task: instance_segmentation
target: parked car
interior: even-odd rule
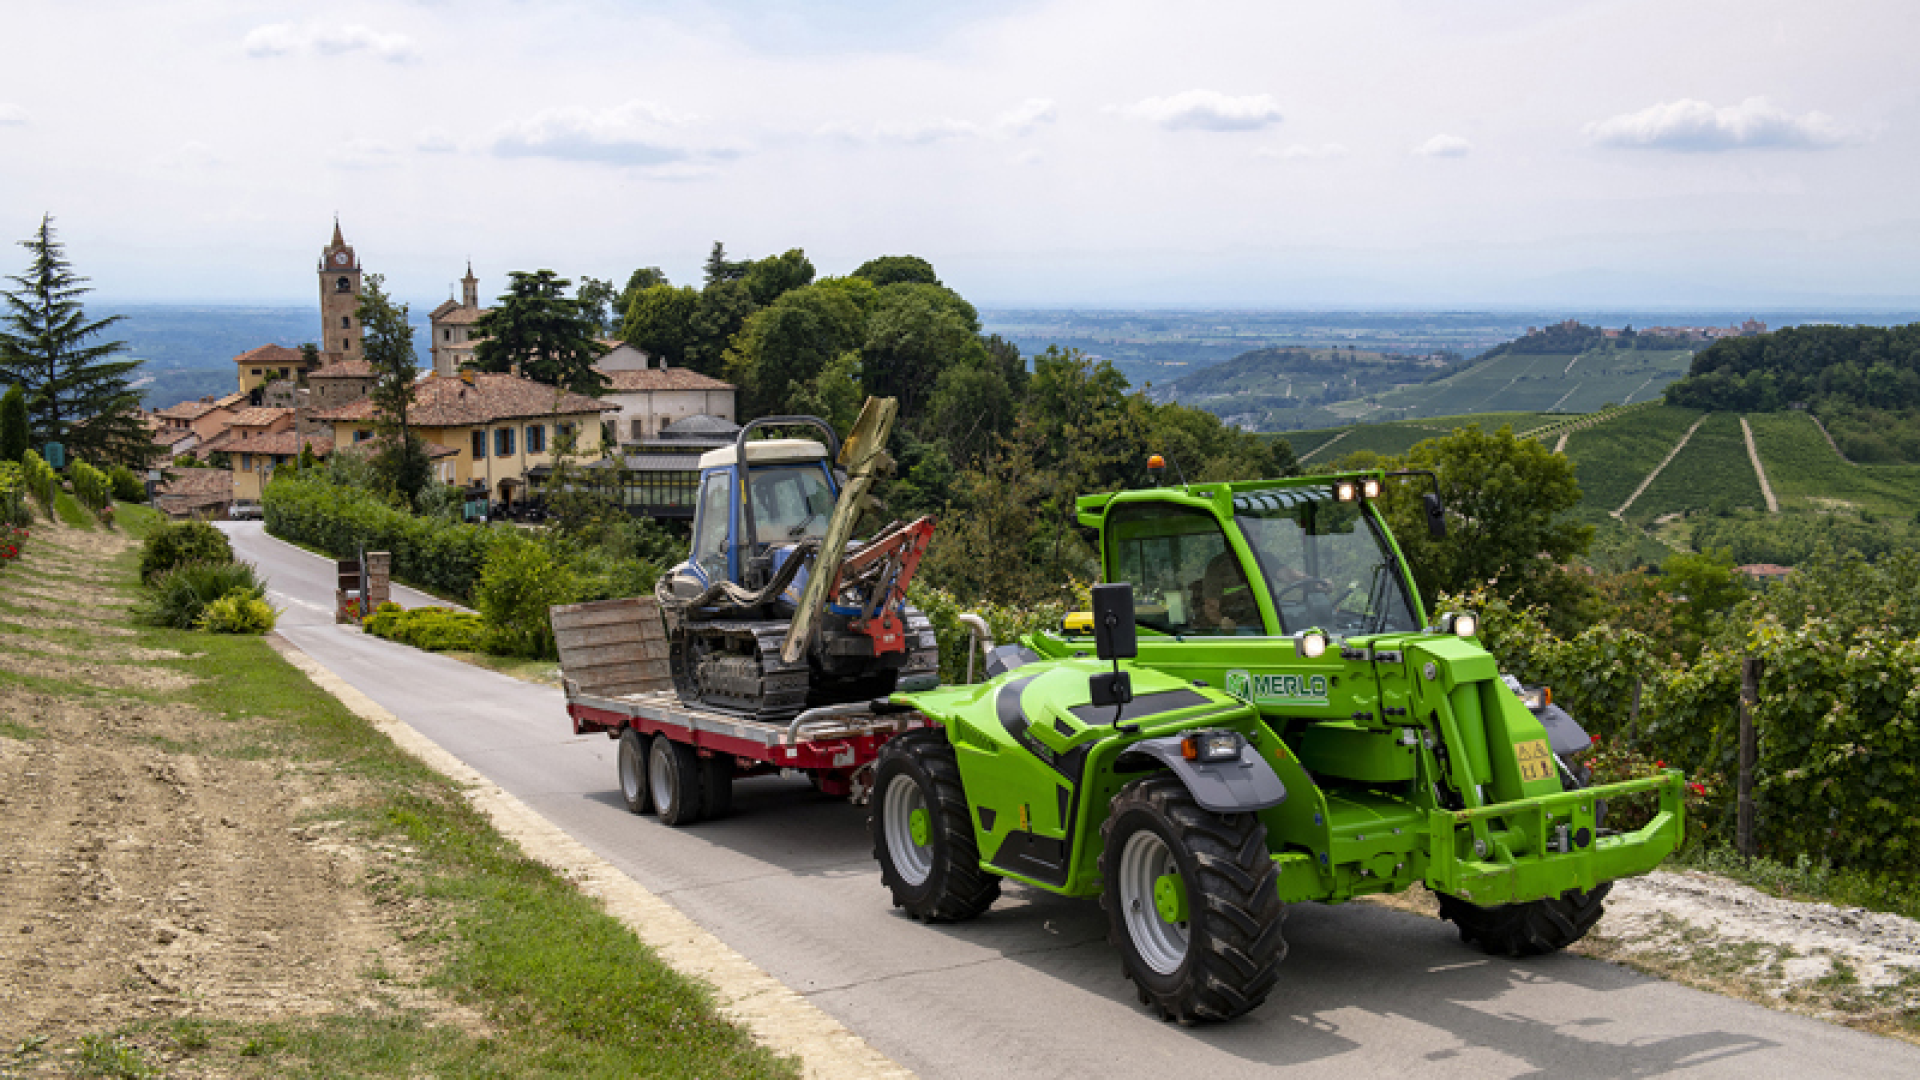
[[[262,504],[256,500],[241,499],[234,502],[230,507],[229,516],[230,520],[261,520],[263,516]]]

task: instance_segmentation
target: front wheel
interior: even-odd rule
[[[1567,890],[1560,895],[1530,902],[1484,907],[1445,893],[1438,894],[1441,918],[1457,924],[1463,942],[1474,944],[1491,955],[1516,958],[1541,955],[1558,951],[1582,939],[1604,914],[1604,901],[1613,883],[1605,881],[1591,891]]]
[[[884,885],[890,890],[894,904],[916,919],[932,922],[963,921],[986,911],[1000,894],[1000,877],[983,870],[955,754],[943,729],[926,729],[903,734],[889,741],[878,755],[869,827]]]
[[[1277,870],[1268,849],[1265,828],[1254,813],[1218,814],[1201,809],[1178,778],[1164,772],[1132,782],[1114,798],[1103,832],[1101,869],[1105,884],[1101,902],[1108,915],[1110,940],[1122,954],[1124,975],[1135,983],[1141,1001],[1164,1018],[1186,1024],[1235,1018],[1260,1005],[1271,991],[1287,949],[1281,932],[1285,909],[1277,894]]]

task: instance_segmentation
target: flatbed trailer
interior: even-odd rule
[[[880,701],[826,706],[804,711],[787,721],[772,721],[684,703],[672,687],[663,628],[652,596],[553,607],[551,611],[559,652],[568,712],[576,735],[598,732],[621,741],[617,772],[624,801],[634,813],[657,813],[667,825],[684,825],[729,811],[733,780],[790,771],[806,774],[821,792],[863,804],[872,788],[874,762],[882,745],[901,732],[930,725],[917,711]]]

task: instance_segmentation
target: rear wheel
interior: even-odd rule
[[[1507,957],[1536,956],[1558,951],[1583,938],[1604,914],[1604,900],[1612,887],[1609,881],[1588,892],[1569,890],[1558,896],[1524,903],[1484,907],[1445,893],[1438,894],[1441,918],[1457,924],[1463,942],[1477,945],[1489,954]]]
[[[686,825],[700,820],[704,813],[704,787],[700,774],[699,759],[692,748],[673,741],[664,735],[654,737],[650,750],[648,786],[654,808],[663,823],[672,826]]]
[[[869,826],[884,885],[890,890],[894,904],[916,919],[932,922],[960,921],[974,917],[988,909],[1000,893],[1000,877],[983,870],[955,754],[943,729],[929,729],[902,734],[886,744],[878,757]]]
[[[629,811],[638,814],[651,810],[648,787],[648,756],[645,738],[632,728],[627,728],[620,737],[617,753],[617,767],[622,797]]]
[[[1124,974],[1135,983],[1141,1000],[1163,1017],[1185,1024],[1235,1018],[1262,1004],[1273,987],[1286,947],[1282,934],[1284,907],[1277,894],[1277,871],[1268,850],[1265,828],[1253,813],[1219,815],[1200,808],[1177,777],[1163,773],[1133,782],[1114,798],[1103,832],[1101,868],[1106,887],[1101,901],[1108,914],[1110,940],[1122,954]]]

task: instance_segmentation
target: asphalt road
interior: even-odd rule
[[[1063,899],[1016,885],[981,919],[957,926],[920,926],[891,909],[865,835],[864,811],[817,795],[804,782],[764,777],[738,783],[732,816],[677,830],[626,812],[617,795],[613,740],[573,737],[560,693],[332,626],[330,562],[267,537],[258,523],[227,523],[237,552],[264,570],[288,640],[527,804],[899,1062],[929,1079],[1267,1077],[1277,1065],[1298,1076],[1518,1077],[1601,1078],[1666,1075],[1760,1078],[1920,1077],[1920,1048],[1674,986],[1599,962],[1563,955],[1522,962],[1494,960],[1463,947],[1447,924],[1368,905],[1295,905],[1286,924],[1291,947],[1279,988],[1262,1008],[1234,1023],[1191,1029],[1156,1021],[1136,1004],[1095,902]],[[431,599],[397,587],[395,600],[411,608]]]

